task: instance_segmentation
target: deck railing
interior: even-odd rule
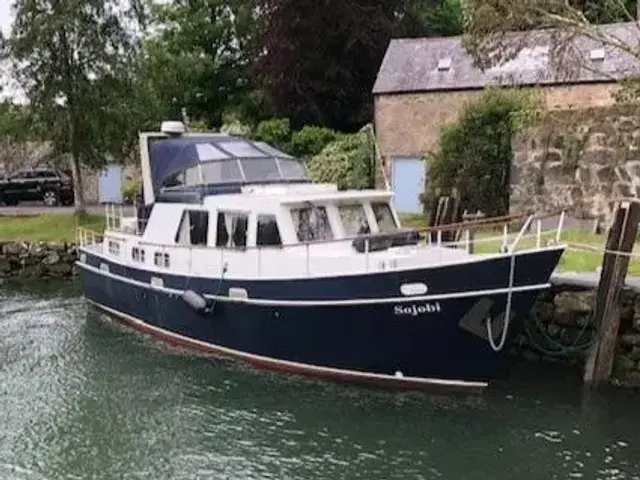
[[[512,255],[518,248],[537,249],[560,242],[565,213],[561,213],[555,227],[543,230],[543,221],[552,216],[523,216],[495,219],[487,219],[450,225],[445,225],[421,230],[421,244],[436,247],[455,249],[461,249],[467,252],[475,251],[479,255]],[[193,271],[194,252],[215,251],[220,257],[221,266],[230,257],[237,258],[237,252],[254,252],[257,272],[261,277],[265,270],[265,262],[262,258],[269,256],[267,252],[301,250],[304,257],[304,273],[309,276],[317,272],[326,258],[326,253],[318,252],[318,247],[329,244],[348,245],[356,238],[364,239],[364,253],[354,258],[361,258],[362,262],[356,269],[363,272],[378,271],[381,267],[371,258],[380,252],[370,251],[370,241],[376,234],[315,242],[287,244],[280,247],[269,247],[253,246],[242,248],[224,248],[205,246],[179,245],[167,245],[139,239],[134,243],[139,247],[150,248],[163,254],[185,249],[191,251],[186,255],[188,259],[185,266],[189,272]],[[107,229],[102,235],[79,227],[77,233],[78,246],[102,251],[103,242],[108,247],[109,241],[121,243],[128,237],[122,236],[122,221],[110,218],[107,223]],[[442,231],[461,230],[461,240],[442,242]],[[406,266],[393,259],[385,264],[384,270],[392,270]],[[428,234],[436,231],[436,242]],[[473,240],[471,233],[472,229],[475,233]],[[405,248],[416,248],[413,244]],[[375,259],[381,259],[378,254]],[[319,262],[315,269],[316,260]]]

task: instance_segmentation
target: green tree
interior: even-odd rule
[[[6,42],[6,53],[11,57],[17,77],[30,102],[31,113],[37,117],[43,128],[44,139],[51,141],[58,152],[69,152],[72,158],[71,167],[74,180],[76,211],[84,211],[85,207],[80,168],[82,164],[98,166],[105,162],[105,126],[112,117],[109,109],[113,104],[113,97],[131,93],[124,82],[117,81],[125,75],[138,49],[132,30],[126,27],[134,17],[116,0],[19,0],[14,2],[15,21],[10,36]]]
[[[250,0],[192,0],[188,2],[178,2],[158,4],[151,11],[151,23],[159,31],[147,39],[145,47],[145,67],[150,79],[163,102],[171,106],[174,117],[178,116],[182,107],[186,108],[190,118],[203,120],[211,127],[218,128],[223,124],[225,113],[237,107],[249,111],[254,87],[247,73],[249,62],[246,45],[254,30],[254,13]]]
[[[39,132],[34,117],[29,114],[28,108],[24,105],[12,103],[11,101],[3,101],[0,105],[0,162],[7,168],[12,169],[16,167],[23,161],[26,150],[26,142],[36,139]]]
[[[515,90],[488,89],[477,100],[466,105],[457,121],[443,125],[440,132],[438,149],[427,156],[430,167],[430,188],[458,189],[464,207],[473,210],[480,210],[489,216],[508,214],[509,206],[510,180],[510,167],[513,159],[512,140],[515,132],[535,119],[540,107],[534,94]],[[427,198],[433,198],[432,192],[428,192]]]
[[[612,29],[597,23],[610,21],[636,22],[636,1],[625,0],[467,0],[464,46],[473,57],[477,66],[484,69],[503,64],[514,58],[525,48],[532,48],[542,43],[549,47],[550,71],[559,79],[569,79],[581,70],[593,71],[598,69],[583,52],[576,51],[575,38],[582,37],[591,40],[594,44],[610,48],[627,57],[630,63],[640,61],[640,51],[634,38],[622,38]],[[517,30],[521,34],[513,34]],[[606,72],[612,74],[621,72]]]
[[[406,2],[397,0],[325,0],[256,0],[260,12],[253,52],[256,59],[254,66],[260,86],[267,96],[277,117],[289,118],[293,129],[297,130],[306,125],[324,126],[341,131],[353,131],[370,121],[372,114],[372,101],[371,90],[399,12]]]
[[[395,36],[410,37],[415,37],[454,36],[463,34],[464,18],[463,11],[460,0],[438,0],[434,1],[414,0],[408,3],[395,28],[396,32]]]
[[[370,124],[364,126],[358,133],[342,135],[334,141],[325,146],[322,151],[308,162],[308,168],[310,175],[315,181],[333,183],[337,184],[339,189],[355,189],[372,188],[374,184],[374,158],[375,153]]]
[[[294,132],[291,138],[291,153],[295,156],[302,158],[309,158],[318,154],[329,144],[338,138],[338,133],[325,127],[310,126],[308,125],[298,131]]]
[[[260,140],[272,145],[277,148],[281,149],[286,152],[290,149],[290,142],[292,134],[289,119],[285,118],[272,118],[274,119],[264,120],[258,124],[252,135],[256,140]]]

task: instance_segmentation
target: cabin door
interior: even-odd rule
[[[422,156],[398,156],[396,157],[391,157],[391,177],[392,189],[394,193],[393,202],[394,206],[398,213],[404,214],[423,213],[423,206],[420,200],[420,195],[424,193],[426,184],[426,163]]]

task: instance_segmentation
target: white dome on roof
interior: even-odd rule
[[[161,132],[169,134],[177,135],[184,134],[186,130],[183,122],[179,121],[163,121],[161,125]]]

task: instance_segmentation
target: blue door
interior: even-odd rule
[[[399,213],[423,213],[423,206],[420,200],[420,194],[424,193],[425,189],[426,171],[426,163],[422,157],[392,157],[391,161],[392,169],[391,175],[392,179],[392,188],[394,193],[393,202],[396,209]]]
[[[99,203],[114,203],[118,204],[122,203],[122,167],[117,165],[110,165],[99,173],[98,180],[98,185]]]

